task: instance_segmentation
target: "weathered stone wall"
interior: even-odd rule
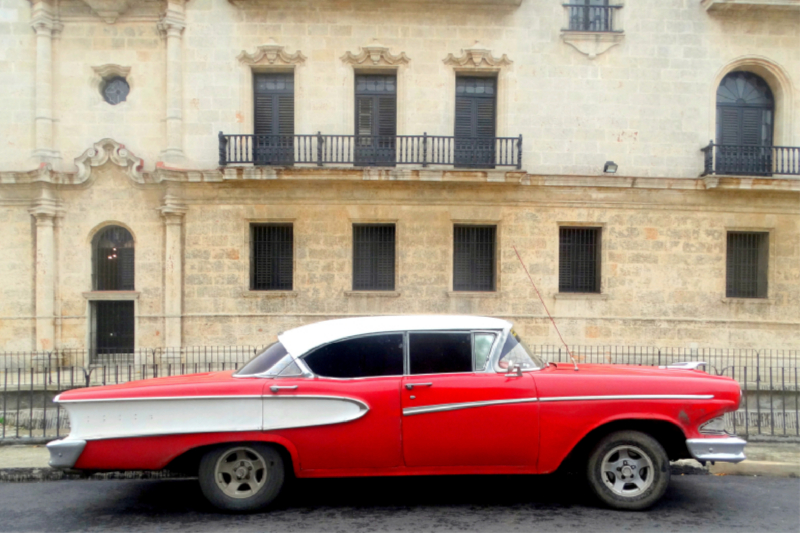
[[[4,205],[0,204],[0,224],[2,239],[2,253],[0,253],[0,304],[0,348],[6,350],[30,350],[33,344],[35,311],[34,306],[34,222],[25,205]]]

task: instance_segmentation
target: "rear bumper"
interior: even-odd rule
[[[65,469],[72,468],[76,463],[86,444],[86,440],[73,440],[61,439],[47,444],[47,448],[50,453],[49,465],[54,468]]]
[[[686,443],[689,451],[694,458],[700,461],[713,461],[738,463],[746,459],[744,452],[744,448],[747,443],[744,439],[733,437],[725,438],[709,438],[687,439]]]

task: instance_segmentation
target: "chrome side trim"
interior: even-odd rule
[[[598,396],[575,396],[553,397],[540,397],[538,401],[543,402],[578,401],[593,401],[616,400],[661,400],[665,399],[700,400],[713,399],[714,395],[711,394],[707,395],[620,395]]]
[[[519,398],[521,399],[497,400],[459,403],[414,407],[403,409],[403,416],[409,416],[427,413],[448,411],[473,408],[496,405],[525,403],[536,402],[539,398]]]
[[[49,465],[54,468],[66,469],[71,468],[75,465],[86,444],[86,440],[72,440],[62,439],[48,443],[46,446],[50,454]]]
[[[747,441],[734,437],[727,438],[698,438],[686,440],[687,447],[692,456],[699,461],[714,461],[738,463],[746,459],[744,453],[744,449]]]
[[[659,366],[659,369],[678,369],[695,370],[701,366],[707,367],[709,363],[702,361],[690,361],[688,362],[678,362],[663,366]]]
[[[59,403],[90,403],[132,401],[166,401],[189,400],[220,399],[220,400],[229,399],[260,399],[269,396],[255,395],[231,395],[191,396],[158,397],[110,398],[67,400],[60,400],[60,395],[52,401]]]

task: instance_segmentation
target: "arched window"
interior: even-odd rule
[[[101,291],[118,290],[124,291],[134,290],[134,242],[129,230],[119,226],[108,226],[99,231],[92,240],[93,290]]]
[[[723,78],[717,91],[717,119],[716,144],[721,145],[718,152],[717,172],[736,174],[769,174],[771,170],[771,151],[768,147],[772,147],[774,104],[774,99],[771,89],[762,78],[749,72],[736,71],[730,73]]]

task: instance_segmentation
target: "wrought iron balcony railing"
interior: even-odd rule
[[[615,11],[623,6],[599,6],[580,4],[563,4],[568,9],[569,23],[568,30],[575,31],[608,32],[615,31],[614,26]]]
[[[231,164],[244,164],[290,166],[295,164],[377,166],[391,166],[408,164],[426,167],[430,165],[447,165],[459,168],[492,168],[504,166],[521,169],[522,151],[522,137],[464,137],[421,135],[382,136],[305,134],[301,135],[253,135],[241,134],[227,135],[219,132],[219,166]]]
[[[800,175],[800,147],[770,146],[742,145],[720,145],[711,141],[707,146],[701,149],[704,154],[704,175],[715,174],[768,176],[775,174],[782,175]]]

